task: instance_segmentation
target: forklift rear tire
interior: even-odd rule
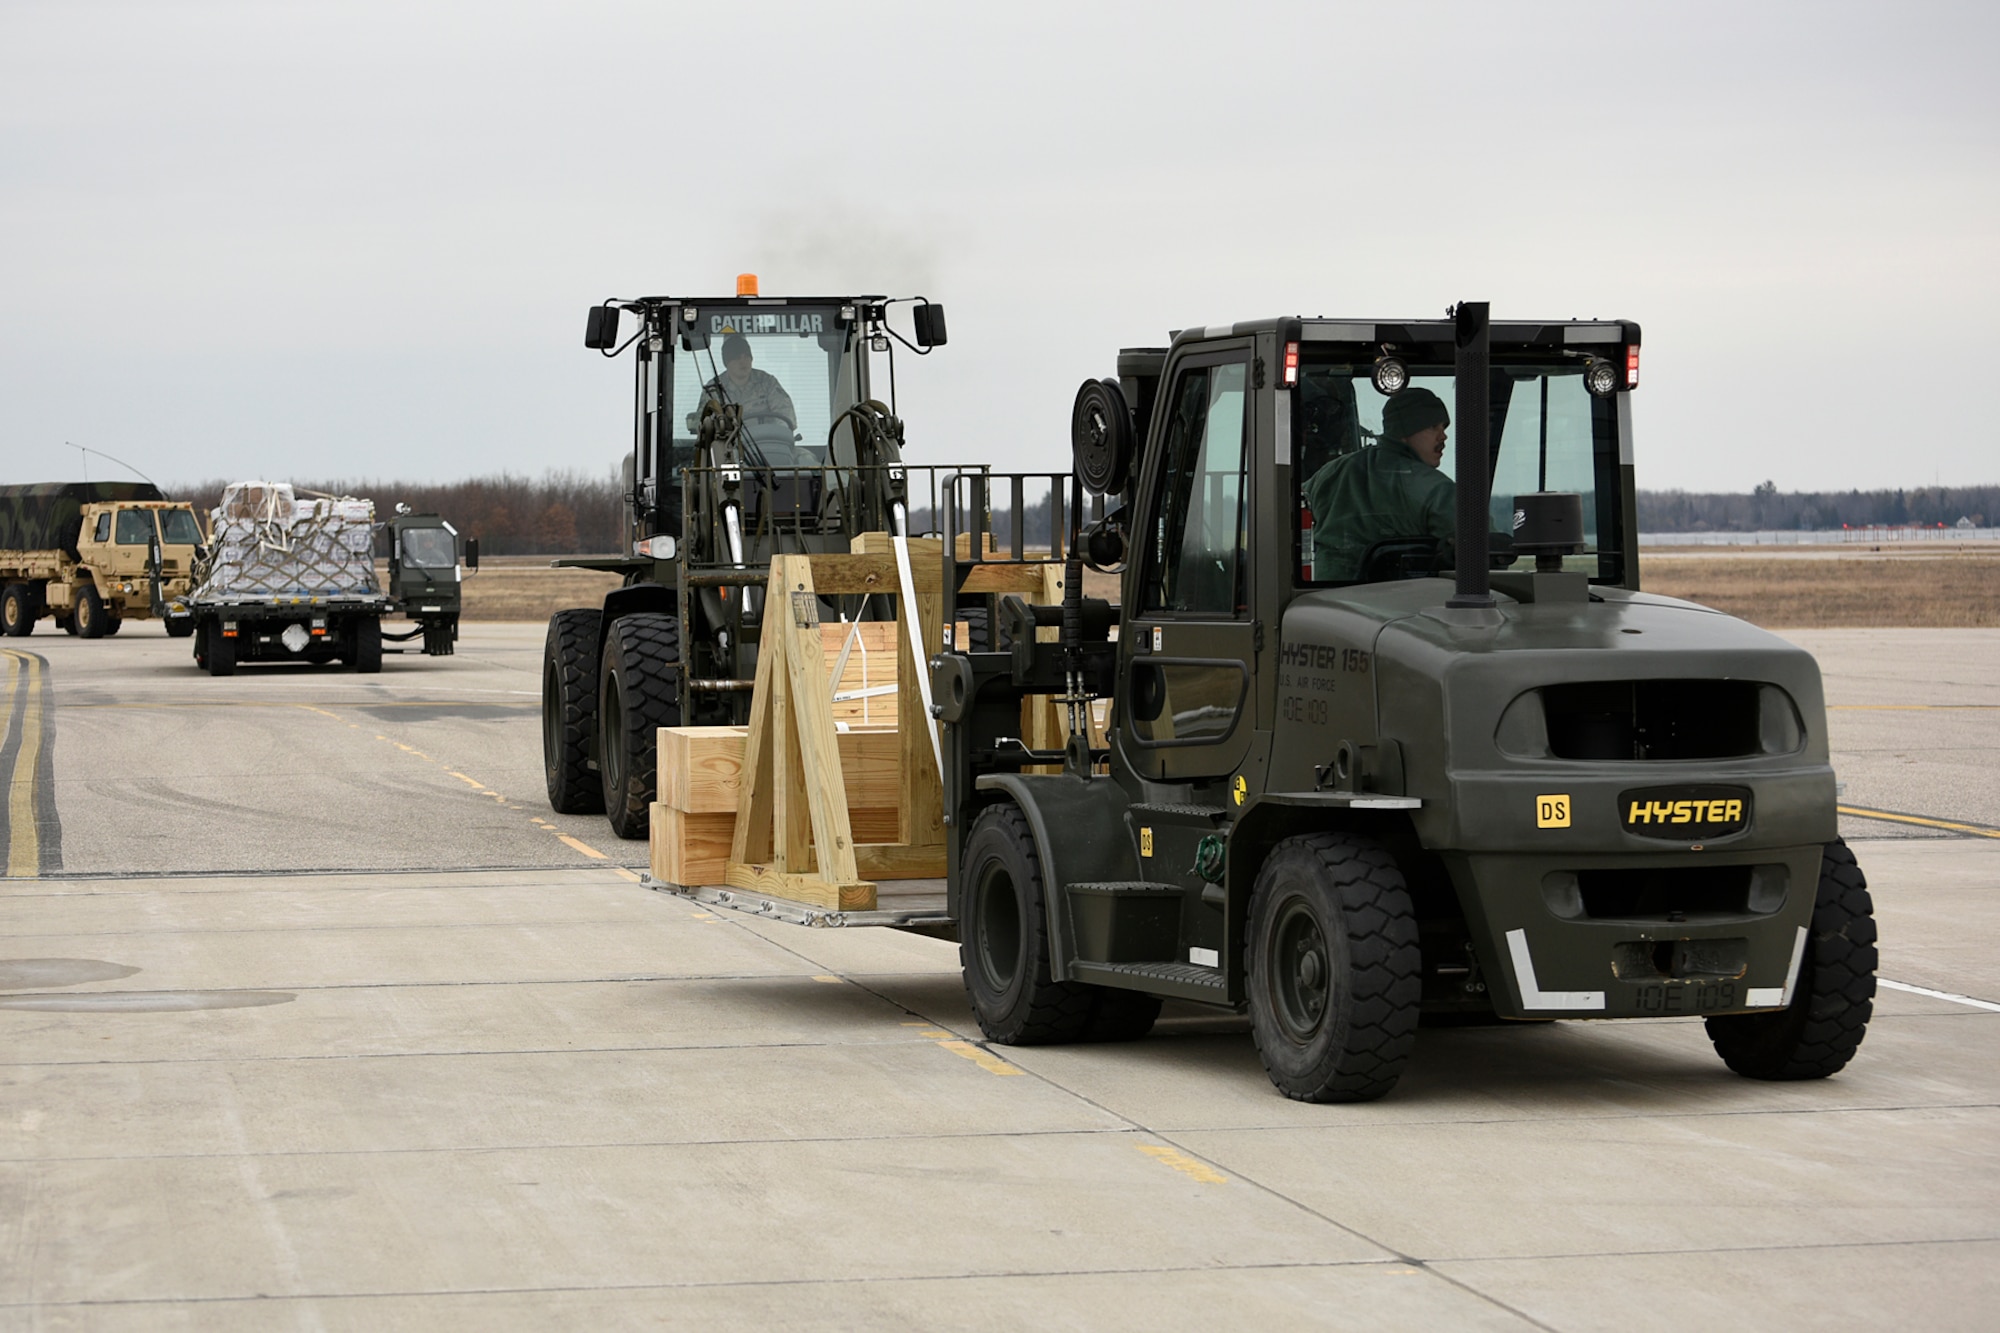
[[[380,619],[374,616],[366,616],[358,619],[353,623],[351,664],[354,672],[366,674],[380,672],[382,664],[382,642]]]
[[[963,907],[960,954],[965,986],[978,1024],[989,1039],[1008,1045],[1054,1044],[1078,1040],[1086,1035],[1100,1002],[1099,987],[1052,977],[1045,882],[1033,838],[1021,809],[1010,803],[987,808],[971,826],[962,859],[966,898]]]
[[[566,814],[594,814],[603,812],[603,784],[590,765],[590,749],[597,723],[601,610],[585,608],[560,611],[551,617],[545,641],[542,686],[542,726],[546,787],[552,810]]]
[[[233,674],[236,666],[236,641],[224,635],[222,622],[217,619],[207,622],[204,635],[206,647],[204,666],[211,676],[228,676]]]
[[[1311,1102],[1357,1102],[1378,1099],[1395,1087],[1413,1046],[1420,1013],[1421,985],[1418,931],[1407,885],[1391,854],[1372,838],[1331,832],[1291,838],[1276,846],[1259,872],[1250,902],[1245,964],[1253,1036],[1270,1079],[1288,1097]]]
[[[107,614],[101,598],[93,587],[86,586],[79,590],[73,610],[75,632],[80,638],[93,639],[103,637],[106,632]]]
[[[1732,1071],[1754,1079],[1784,1081],[1824,1078],[1842,1069],[1855,1056],[1872,1013],[1878,955],[1871,899],[1863,872],[1842,839],[1824,847],[1809,937],[1790,1005],[1777,1012],[1709,1017],[1705,1028],[1718,1054]]]
[[[26,584],[9,584],[0,595],[0,631],[11,638],[31,634],[35,625],[34,600],[31,590]]]
[[[615,620],[604,638],[598,688],[599,761],[605,811],[616,836],[630,840],[647,839],[650,829],[650,809],[657,791],[657,729],[680,724],[681,717],[679,620],[655,613],[635,613]]]

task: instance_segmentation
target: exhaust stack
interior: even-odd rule
[[[1489,302],[1460,302],[1455,309],[1455,400],[1454,421],[1457,431],[1455,458],[1456,506],[1456,589],[1445,605],[1450,608],[1493,608],[1488,566],[1488,513],[1490,485]]]

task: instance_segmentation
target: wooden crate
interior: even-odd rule
[[[692,886],[721,884],[724,878],[732,840],[735,818],[734,811],[689,813],[655,802],[650,811],[651,872],[654,878],[668,883]]]

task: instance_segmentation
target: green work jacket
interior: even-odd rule
[[[1305,483],[1305,498],[1313,516],[1314,580],[1356,580],[1364,554],[1376,542],[1395,537],[1438,537],[1442,554],[1449,555],[1455,528],[1455,486],[1452,480],[1417,457],[1404,442],[1384,439],[1375,445],[1331,460]]]

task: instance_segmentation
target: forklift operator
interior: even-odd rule
[[[767,418],[782,421],[788,431],[797,431],[797,415],[792,399],[776,377],[753,367],[753,356],[749,340],[741,333],[732,333],[724,340],[722,353],[725,370],[706,386],[708,392],[721,401],[740,404],[746,422]]]
[[[1427,389],[1411,386],[1389,398],[1383,410],[1383,430],[1376,445],[1332,459],[1305,483],[1304,494],[1313,516],[1313,576],[1315,581],[1351,581],[1361,577],[1364,557],[1374,543],[1397,538],[1436,538],[1439,543],[1439,568],[1448,567],[1455,528],[1455,484],[1439,470],[1451,418],[1441,398]]]

